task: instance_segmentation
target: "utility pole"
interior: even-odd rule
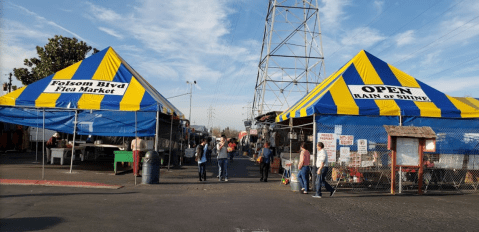
[[[8,93],[10,93],[12,88],[12,73],[9,73],[9,78],[8,89]]]
[[[189,126],[190,128],[192,124],[191,123],[191,113],[192,99],[192,95],[193,83],[195,86],[197,82],[195,81],[191,82],[187,81],[185,82],[190,85],[190,104],[189,117],[188,124],[189,122]],[[190,144],[190,134],[188,129],[188,143],[187,147],[189,148]]]

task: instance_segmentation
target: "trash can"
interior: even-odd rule
[[[142,171],[142,184],[159,184],[160,168],[160,158],[159,154],[155,151],[148,151],[145,156],[143,160]]]
[[[298,172],[299,174],[298,165],[299,161],[298,159],[294,159],[293,163],[291,166],[291,176],[290,180],[291,190],[297,192],[295,191],[300,191],[300,184],[298,178]]]

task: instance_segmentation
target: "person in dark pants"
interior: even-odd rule
[[[207,151],[207,147],[205,147],[206,141],[206,139],[201,139],[200,143],[196,148],[196,161],[198,162],[199,176],[199,181],[203,181],[202,180],[206,181],[206,164],[207,160],[206,155]]]
[[[260,151],[260,156],[264,157],[263,158],[260,164],[260,169],[261,177],[260,181],[268,182],[267,181],[268,175],[270,167],[270,163],[272,154],[272,152],[269,147],[269,142],[265,142],[264,146]]]
[[[328,170],[328,157],[326,151],[322,148],[324,148],[324,144],[322,142],[318,142],[317,145],[317,152],[318,150],[316,165],[317,169],[316,186],[316,194],[312,197],[316,198],[320,198],[322,197],[321,190],[323,183],[324,183],[326,190],[330,191],[330,196],[332,197],[336,191],[336,189],[332,188],[326,181],[326,177]]]

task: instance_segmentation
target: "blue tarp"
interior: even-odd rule
[[[79,111],[78,115],[77,134],[82,135],[114,136],[127,137],[135,135],[135,112],[104,111],[100,110],[94,111]],[[43,123],[43,111],[40,109],[26,108],[0,107],[0,121],[9,122],[9,123],[35,127],[42,127]],[[75,115],[75,111],[57,110],[51,111],[45,110],[45,128],[69,134],[73,134],[74,121]],[[156,112],[137,112],[137,136],[154,136],[156,125]]]
[[[441,154],[479,154],[479,119],[460,119],[410,117],[402,117],[402,126],[429,126],[434,130],[437,136],[436,147],[436,153]],[[349,146],[351,151],[357,151],[357,139],[367,139],[369,144],[387,144],[387,140],[388,136],[383,125],[399,125],[400,118],[395,116],[364,116],[332,115],[321,115],[316,117],[317,129],[317,133],[335,133],[342,135],[354,135],[354,145]],[[337,141],[337,150],[341,146]]]

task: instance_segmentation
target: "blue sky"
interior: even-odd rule
[[[57,35],[75,37],[100,50],[111,46],[136,70],[166,98],[189,92],[187,81],[196,80],[198,84],[193,89],[192,123],[208,126],[207,108],[212,107],[214,111],[213,126],[242,128],[247,108],[252,105],[268,0],[186,0],[164,1],[149,0],[133,1],[38,1],[1,1],[0,44],[0,67],[1,83],[8,81],[6,76],[15,67],[22,67],[24,59],[37,55],[34,47],[46,45],[47,39]],[[479,99],[479,38],[479,1],[470,0],[402,1],[355,1],[323,0],[319,2],[326,77],[339,68],[361,50],[365,50],[431,86],[452,96],[471,96]],[[169,99],[172,103],[188,117],[189,111],[189,95]],[[17,80],[14,84],[21,85]]]

